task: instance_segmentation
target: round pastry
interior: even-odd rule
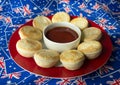
[[[16,44],[16,48],[19,54],[23,56],[24,57],[28,58],[33,57],[34,53],[41,49],[42,49],[42,45],[39,41],[35,40],[27,39],[20,39],[22,40],[18,40]]]
[[[53,15],[52,20],[53,23],[58,22],[69,22],[70,21],[70,17],[69,14],[68,14],[64,12],[57,12],[57,13]]]
[[[78,17],[73,19],[72,18],[71,23],[77,26],[82,30],[88,27],[88,22],[86,18],[82,17]]]
[[[52,23],[50,19],[44,16],[38,16],[34,18],[33,21],[33,27],[40,29],[42,32],[43,30],[43,29]]]
[[[47,49],[43,49],[41,50],[40,50],[34,54],[34,59],[37,65],[44,68],[49,68],[54,66],[58,63],[59,59],[59,53],[56,51]]]
[[[94,27],[90,27],[83,30],[83,38],[84,36],[83,41],[97,40],[99,40],[101,38],[102,34],[101,30],[98,28]]]
[[[60,60],[65,68],[69,70],[76,70],[80,68],[83,64],[85,59],[84,54],[78,50],[69,50],[62,52],[60,56]]]
[[[78,51],[79,50],[84,53],[87,58],[89,59],[93,59],[97,58],[100,54],[102,50],[102,46],[100,42],[98,41],[84,41],[86,42],[82,42],[78,47]]]
[[[19,33],[21,39],[30,38],[28,39],[41,40],[42,38],[42,32],[38,29],[35,28],[31,26],[24,26],[20,28]]]

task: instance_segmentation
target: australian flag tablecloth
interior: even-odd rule
[[[120,1],[118,0],[0,0],[0,85],[120,85]],[[110,58],[107,63],[96,71],[90,74],[83,76],[74,77],[70,78],[55,78],[47,77],[35,74],[30,72],[25,69],[21,68],[11,57],[9,51],[8,46],[10,38],[15,31],[19,27],[25,23],[31,20],[35,17],[39,15],[43,15],[47,16],[52,15],[60,11],[64,11],[71,15],[72,16],[81,16],[86,17],[91,20],[103,27],[103,28],[109,35],[112,41],[113,48],[111,57]]]

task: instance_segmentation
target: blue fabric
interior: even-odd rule
[[[14,84],[21,85],[23,84],[28,85],[28,84],[35,85],[47,85],[45,84],[52,85],[120,85],[120,1],[118,0],[0,0],[0,85]],[[91,20],[92,20],[104,28],[109,35],[112,41],[113,45],[113,49],[112,54],[108,62],[102,67],[96,71],[90,74],[84,76],[71,78],[53,78],[41,76],[38,75],[27,71],[24,69],[18,66],[11,57],[9,53],[8,46],[9,40],[12,35],[12,34],[17,28],[38,15],[44,15],[46,16],[55,14],[55,13],[59,11],[64,11],[73,16],[82,16],[86,17]],[[12,77],[9,75],[16,73],[17,76],[12,76]],[[43,79],[43,81],[38,82],[39,79]],[[105,20],[102,23],[101,20]]]

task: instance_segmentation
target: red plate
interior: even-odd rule
[[[9,44],[9,50],[12,57],[16,63],[25,69],[36,74],[37,74],[50,77],[62,78],[69,77],[82,76],[90,73],[94,71],[95,71],[106,63],[110,57],[112,50],[112,44],[110,38],[106,32],[98,25],[93,22],[94,21],[88,20],[89,22],[89,24],[90,26],[99,27],[97,28],[101,29],[103,35],[100,41],[102,43],[103,49],[103,50],[100,56],[97,58],[93,60],[86,60],[84,64],[79,70],[73,71],[68,70],[63,67],[58,67],[46,68],[42,68],[36,65],[36,64],[33,59],[34,58],[27,58],[23,57],[17,52],[16,47],[16,43],[20,38],[18,33],[19,29],[15,31],[11,37]],[[30,21],[23,25],[23,26],[27,25],[31,25],[32,27],[32,20]],[[70,18],[74,18],[76,17],[72,17]],[[49,17],[50,19],[52,18],[50,17]]]

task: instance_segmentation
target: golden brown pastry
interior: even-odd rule
[[[24,26],[20,28],[19,33],[21,39],[26,39],[27,38],[37,40],[41,40],[42,38],[42,32],[38,29],[35,28],[31,26]]]
[[[58,22],[69,22],[70,21],[70,17],[69,14],[68,14],[65,12],[57,12],[57,13],[53,15],[52,20],[53,23]]]
[[[97,58],[100,54],[102,50],[102,46],[100,42],[98,41],[84,41],[86,42],[82,42],[78,47],[78,51],[79,50],[84,53],[87,58],[89,59],[93,59]]]
[[[90,27],[83,30],[83,41],[97,40],[99,40],[101,38],[102,34],[101,30],[98,28],[94,27]]]
[[[44,68],[49,68],[54,66],[58,63],[59,59],[59,53],[56,51],[47,49],[43,49],[41,50],[40,50],[34,54],[34,59],[37,65]]]
[[[78,69],[83,65],[85,58],[84,54],[78,50],[69,50],[62,52],[60,56],[60,60],[65,68],[69,70],[77,70]]]
[[[72,25],[73,24],[80,28],[82,30],[88,27],[88,22],[86,18],[82,17],[78,17],[71,20]]]
[[[33,21],[33,27],[40,29],[42,32],[43,30],[43,29],[52,23],[50,19],[44,16],[38,16],[34,18]]]
[[[23,56],[24,57],[29,58],[33,57],[34,53],[41,49],[42,49],[42,45],[39,41],[35,40],[27,39],[20,39],[22,40],[18,40],[16,44],[16,48],[19,54]]]

